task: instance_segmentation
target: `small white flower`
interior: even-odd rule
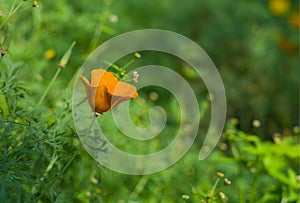
[[[109,19],[111,23],[117,23],[119,19],[117,15],[113,14],[109,16]]]
[[[138,82],[138,79],[139,75],[137,71],[134,71],[132,75],[132,78],[134,82]]]

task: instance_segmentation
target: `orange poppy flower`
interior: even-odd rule
[[[93,111],[97,114],[101,114],[110,110],[122,102],[132,99],[136,98],[138,95],[136,88],[132,85],[128,83],[119,81],[113,74],[102,69],[96,69],[91,71],[91,82],[86,78],[84,76],[80,76],[81,79],[85,87],[87,94],[88,101]]]

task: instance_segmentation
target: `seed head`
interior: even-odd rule
[[[253,120],[252,123],[253,127],[257,128],[260,127],[261,123],[259,120]]]
[[[154,92],[150,92],[149,96],[150,100],[155,101],[157,101],[159,97],[158,93],[153,91]]]
[[[109,19],[111,23],[117,23],[119,19],[117,15],[113,14],[109,16]]]
[[[225,177],[224,182],[226,185],[230,185],[231,183],[232,182],[228,179],[226,178]]]
[[[92,183],[96,185],[97,184],[99,183],[98,179],[97,179],[93,177],[92,176],[91,181]]]
[[[134,82],[138,82],[138,79],[139,75],[137,71],[134,71],[132,75],[132,78]]]
[[[222,151],[226,151],[228,149],[228,145],[224,142],[223,142],[219,144],[219,146]]]
[[[190,198],[189,195],[182,195],[182,198],[186,200],[188,200]]]
[[[220,192],[219,195],[221,199],[225,199],[226,197],[224,193],[222,192]]]

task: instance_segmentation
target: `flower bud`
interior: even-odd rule
[[[60,63],[57,65],[62,68],[66,68],[66,65],[68,62],[72,52],[72,49],[76,43],[75,41],[74,41],[69,48],[65,53],[63,57],[61,59]]]
[[[217,176],[221,178],[224,177],[224,173],[220,172],[217,172]]]
[[[189,195],[182,195],[182,198],[186,200],[188,200],[190,198]]]
[[[220,192],[219,195],[221,199],[225,199],[226,197],[224,193],[222,192]]]
[[[39,5],[37,1],[34,1],[32,5],[34,7],[39,7]]]
[[[225,177],[224,182],[226,185],[230,185],[231,183],[232,182],[228,179],[226,178]]]
[[[137,51],[134,55],[135,58],[140,59],[141,57],[141,56]]]

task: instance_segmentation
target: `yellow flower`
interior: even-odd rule
[[[291,4],[289,0],[269,0],[269,5],[268,3],[269,9],[275,16],[282,16],[286,14],[287,14],[290,9]]]
[[[217,176],[221,178],[224,177],[224,173],[220,172],[217,172]]]
[[[138,59],[142,57],[141,56],[137,51],[135,54],[134,52],[134,57]]]
[[[96,188],[95,191],[98,195],[99,194],[103,191],[99,188]]]
[[[56,51],[53,49],[49,49],[45,51],[44,56],[46,60],[50,60],[53,59],[56,55]]]

